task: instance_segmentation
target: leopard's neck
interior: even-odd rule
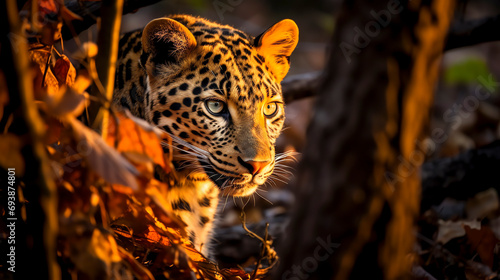
[[[166,198],[167,202],[171,204],[175,214],[180,217],[183,222],[187,224],[186,230],[190,240],[197,250],[208,256],[209,249],[218,202],[219,190],[215,184],[205,176],[188,175],[181,172],[178,177],[182,178],[172,186]]]

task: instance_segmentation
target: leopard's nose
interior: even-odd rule
[[[254,175],[258,173],[266,167],[269,163],[269,161],[256,161],[252,160],[244,161],[239,157],[238,156],[238,161],[246,168],[247,168],[252,175]]]

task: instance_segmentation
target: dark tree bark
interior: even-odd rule
[[[452,0],[425,1],[359,1],[345,1],[339,15],[326,78],[315,107],[315,113],[308,132],[308,143],[299,166],[296,187],[299,200],[289,230],[290,235],[281,248],[282,263],[276,279],[365,279],[367,274],[373,279],[400,279],[410,276],[411,262],[410,254],[414,243],[414,219],[419,211],[420,184],[416,169],[424,157],[416,158],[415,145],[426,125],[441,56],[454,7]],[[342,244],[337,249],[336,241]]]

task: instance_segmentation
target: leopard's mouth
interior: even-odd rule
[[[235,177],[222,174],[209,165],[204,165],[203,167],[207,176],[220,190],[222,195],[241,196],[247,196],[255,192],[259,185],[253,183],[251,178],[241,177]]]

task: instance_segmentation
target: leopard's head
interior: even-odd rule
[[[143,29],[141,63],[147,72],[146,115],[148,120],[172,135],[174,140],[174,149],[182,149],[186,151],[174,153],[179,169],[185,168],[194,179],[210,178],[220,189],[224,195],[245,196],[253,193],[273,172],[276,163],[275,142],[282,129],[284,121],[284,106],[280,83],[290,68],[289,58],[298,41],[298,27],[292,20],[282,20],[255,38],[229,26],[223,26],[203,19],[185,16],[155,19]]]

